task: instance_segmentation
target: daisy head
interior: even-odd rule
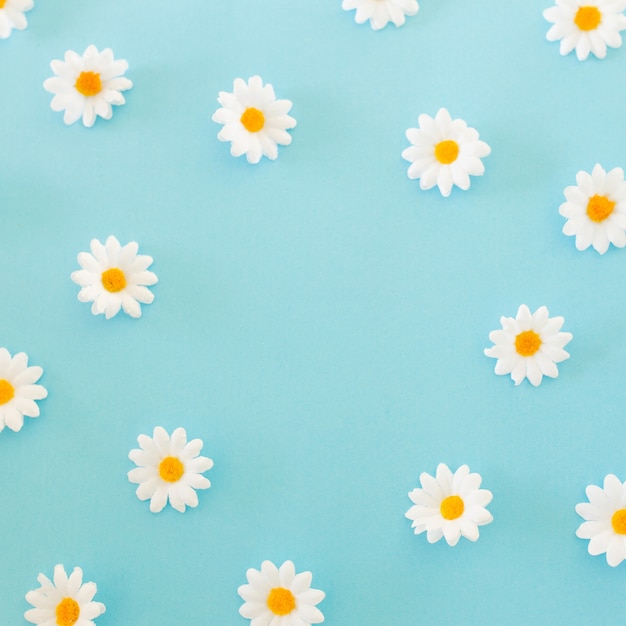
[[[546,20],[552,24],[546,35],[548,41],[560,41],[560,55],[566,55],[575,49],[577,58],[582,61],[586,59],[591,51],[599,59],[605,58],[607,51],[607,47],[618,48],[623,44],[620,32],[626,28],[626,18],[623,14],[626,4],[626,0],[556,0],[556,4],[544,10],[543,15]]]
[[[626,559],[626,482],[622,483],[615,475],[609,474],[604,478],[604,488],[594,485],[590,485],[586,488],[587,502],[577,504],[575,508],[578,515],[585,520],[579,527],[576,532],[577,537],[589,540],[588,553],[594,556],[606,553],[607,563],[614,568]]]
[[[355,22],[359,24],[364,24],[369,19],[372,30],[378,30],[383,29],[390,21],[397,27],[402,26],[405,22],[405,16],[412,16],[418,13],[419,6],[416,0],[343,0],[342,4],[342,8],[347,11],[356,9]]]
[[[260,76],[253,76],[246,82],[240,78],[234,80],[233,92],[219,92],[218,102],[222,106],[212,116],[213,121],[224,125],[218,134],[219,141],[231,141],[231,154],[236,157],[245,154],[249,163],[258,163],[263,155],[273,160],[279,155],[277,145],[289,145],[293,139],[287,130],[296,127],[296,120],[288,115],[293,105],[290,100],[277,100],[271,84],[264,85]]]
[[[39,574],[38,579],[41,588],[26,593],[26,600],[35,607],[25,612],[24,616],[26,620],[34,624],[49,626],[95,626],[93,620],[105,612],[104,604],[92,601],[97,591],[96,583],[90,582],[82,583],[83,572],[79,567],[75,567],[69,578],[62,565],[56,565],[54,569],[53,583],[43,574]]]
[[[489,338],[495,345],[483,351],[485,355],[497,359],[494,372],[499,375],[509,374],[517,386],[527,377],[533,387],[540,384],[544,375],[555,379],[558,375],[557,365],[571,356],[562,348],[572,339],[572,333],[559,332],[564,322],[564,317],[549,317],[548,309],[543,305],[532,314],[526,305],[521,305],[515,318],[502,316],[500,320],[503,329],[491,331]]]
[[[462,465],[453,474],[446,464],[440,463],[437,468],[435,477],[423,472],[420,476],[421,488],[415,488],[408,495],[414,505],[409,508],[405,515],[412,523],[415,534],[427,533],[427,542],[434,543],[444,537],[449,546],[455,546],[462,535],[473,542],[479,538],[478,527],[490,523],[494,518],[485,508],[492,500],[492,492],[480,488],[482,477],[477,473],[470,473],[468,465]]]
[[[24,13],[32,9],[34,5],[33,0],[0,0],[0,39],[4,39],[9,37],[13,29],[18,30],[24,30],[27,26],[27,21]]]
[[[90,45],[82,55],[70,50],[65,53],[64,61],[54,59],[50,64],[55,76],[45,80],[43,84],[46,91],[55,94],[50,104],[53,111],[64,111],[64,123],[70,125],[82,117],[84,126],[91,127],[98,116],[109,120],[112,116],[112,105],[124,105],[125,99],[121,92],[132,88],[132,82],[123,75],[129,67],[125,60],[115,60],[111,49],[107,48],[100,53],[94,45]]]
[[[195,489],[208,489],[212,483],[201,474],[213,467],[213,462],[209,457],[198,456],[204,444],[200,438],[187,442],[186,430],[180,427],[174,430],[171,436],[161,427],[155,427],[152,438],[143,434],[138,437],[140,448],[131,450],[128,456],[138,467],[128,472],[128,481],[139,485],[136,490],[137,497],[142,501],[150,499],[150,510],[154,513],[160,512],[168,502],[178,511],[185,512],[186,506],[195,507],[199,504]]]
[[[245,602],[238,611],[245,618],[250,619],[253,626],[305,626],[324,622],[324,616],[316,606],[324,599],[325,595],[323,591],[311,588],[312,574],[308,571],[296,574],[293,562],[285,561],[278,569],[272,562],[265,560],[261,565],[260,571],[252,568],[247,570],[246,576],[249,583],[238,587],[238,593]]]
[[[623,169],[618,167],[607,172],[597,163],[590,174],[584,171],[579,171],[576,177],[577,185],[568,187],[563,191],[567,201],[560,206],[559,213],[568,219],[563,228],[564,235],[575,236],[575,245],[578,250],[583,250],[591,246],[600,254],[604,254],[611,243],[618,248],[626,247],[626,185]]]
[[[24,416],[37,417],[41,414],[36,401],[47,397],[47,391],[43,386],[35,384],[43,374],[42,368],[38,366],[28,366],[28,357],[25,353],[21,352],[12,357],[5,348],[0,348],[0,432],[6,426],[10,429],[17,432],[22,428],[24,421]]]
[[[488,156],[492,150],[487,144],[479,139],[479,134],[475,129],[470,127],[461,119],[452,120],[447,110],[442,107],[434,118],[422,113],[418,118],[419,128],[409,128],[405,133],[411,145],[402,152],[402,157],[411,163],[408,169],[408,178],[420,180],[420,189],[427,190],[437,185],[443,196],[449,197],[453,184],[466,191],[470,186],[470,175],[477,176],[484,174],[484,167],[480,158]]]
[[[91,310],[94,315],[103,314],[109,319],[117,314],[121,308],[133,318],[139,318],[141,314],[140,303],[151,304],[155,297],[147,287],[157,283],[157,276],[147,269],[153,262],[152,256],[138,255],[138,245],[135,241],[122,246],[114,236],[109,236],[104,245],[98,239],[93,239],[90,245],[91,253],[83,252],[78,254],[78,262],[82,269],[71,273],[71,279],[81,287],[77,299],[82,302],[93,302]]]

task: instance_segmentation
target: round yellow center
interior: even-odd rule
[[[4,8],[5,6],[6,0],[0,0],[0,9]]]
[[[462,516],[465,508],[464,501],[460,496],[454,495],[445,498],[440,505],[440,509],[442,517],[447,520],[455,520]]]
[[[110,268],[102,273],[101,279],[103,287],[108,291],[112,293],[117,293],[123,290],[126,286],[126,280],[124,272],[118,268]]]
[[[457,159],[459,152],[459,146],[454,140],[445,140],[435,144],[435,158],[442,164],[451,164]]]
[[[616,203],[605,196],[601,196],[596,194],[589,199],[586,212],[589,219],[595,222],[601,222],[607,219],[613,211]]]
[[[540,336],[535,332],[531,330],[527,330],[517,335],[515,339],[515,347],[518,354],[525,357],[529,357],[535,354],[540,348],[542,344]]]
[[[167,456],[159,463],[159,475],[164,481],[172,483],[177,482],[184,475],[184,467],[181,461],[177,457]]]
[[[75,83],[76,90],[81,94],[88,97],[96,95],[102,91],[102,83],[99,73],[87,71],[89,72],[81,72]]]
[[[265,124],[265,117],[263,112],[253,107],[250,107],[245,110],[240,119],[241,122],[245,129],[253,133],[261,131]]]
[[[56,606],[56,622],[57,626],[73,626],[78,621],[80,614],[80,608],[77,602],[71,598],[66,597]]]
[[[291,613],[296,607],[295,597],[291,591],[285,588],[279,587],[270,590],[267,600],[267,607],[276,615],[282,616]]]
[[[575,16],[574,21],[577,27],[582,31],[591,31],[596,29],[602,21],[602,14],[596,6],[581,6],[578,10]]]
[[[15,389],[12,384],[8,381],[4,379],[0,379],[0,405],[8,403],[14,396]]]
[[[621,535],[626,535],[626,509],[620,509],[615,512],[612,517],[611,521],[614,532]]]

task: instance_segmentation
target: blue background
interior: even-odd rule
[[[540,13],[549,0],[422,1],[418,15],[378,33],[357,24],[339,1],[241,0],[186,3],[58,0],[39,3],[28,15],[29,28],[0,43],[0,112],[3,155],[0,171],[0,344],[42,366],[49,397],[40,403],[42,417],[0,437],[1,513],[0,623],[23,624],[24,594],[57,564],[80,565],[107,607],[97,626],[245,625],[236,591],[249,567],[291,559],[328,595],[320,606],[329,625],[398,624],[622,624],[626,564],[613,570],[574,535],[585,486],[612,472],[626,480],[624,353],[626,334],[626,250],[577,252],[557,210],[578,169],[626,166],[624,111],[626,47],[581,63],[544,39],[549,26]],[[215,464],[197,510],[151,514],[127,480],[128,451],[156,425],[186,427],[189,437],[201,437]],[[462,539],[456,548],[414,536],[404,515],[421,471],[433,473],[438,463],[469,464],[492,492],[493,521],[474,544]],[[492,148],[484,176],[446,199],[406,178],[405,129],[443,106],[475,127]],[[141,319],[93,317],[69,277],[90,239],[137,240],[160,280]],[[128,60],[134,87],[110,121],[66,127],[42,87],[52,59],[94,44]],[[293,100],[293,144],[257,166],[231,157],[212,120],[218,92],[255,73],[274,85],[278,97]],[[513,316],[521,302],[565,316],[571,359],[559,366],[560,376],[535,388],[493,375],[495,361],[482,355],[501,315]]]

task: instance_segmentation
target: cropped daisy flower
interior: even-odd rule
[[[448,111],[442,107],[434,118],[422,113],[418,118],[419,128],[409,128],[405,134],[412,145],[402,152],[402,157],[411,163],[408,172],[409,179],[420,179],[420,189],[427,190],[437,185],[443,197],[449,197],[453,184],[466,191],[470,186],[470,175],[477,176],[484,174],[484,167],[480,158],[488,156],[492,150],[487,144],[479,139],[479,134],[475,129],[470,127],[461,119],[452,120]]]
[[[577,185],[568,187],[563,191],[567,201],[560,206],[559,213],[568,219],[563,228],[563,234],[576,237],[575,243],[577,250],[583,250],[592,245],[597,252],[604,254],[608,249],[610,243],[619,248],[626,246],[626,184],[622,168],[616,167],[608,173],[597,163],[590,174],[580,170],[576,177]]]
[[[18,30],[24,30],[27,26],[27,21],[24,13],[32,9],[34,5],[33,0],[0,0],[0,39],[5,39],[9,37],[13,29]]]
[[[608,46],[616,49],[622,45],[621,31],[626,29],[626,18],[623,14],[626,4],[626,0],[556,0],[556,5],[543,10],[543,15],[546,20],[553,24],[546,35],[548,41],[560,41],[560,55],[566,55],[575,49],[577,58],[582,61],[586,59],[591,51],[599,59],[605,58]]]
[[[55,565],[53,583],[43,574],[39,574],[38,579],[41,588],[26,593],[26,600],[35,607],[25,612],[24,616],[26,620],[34,624],[49,626],[96,626],[92,620],[103,614],[106,610],[104,604],[92,601],[97,591],[97,585],[92,582],[82,583],[83,572],[79,567],[75,567],[69,578],[62,565]]]
[[[17,353],[13,358],[5,348],[0,348],[0,432],[6,426],[10,429],[17,432],[22,428],[24,421],[24,416],[37,417],[41,414],[39,408],[35,401],[47,398],[47,391],[43,386],[35,384],[42,375],[43,369],[38,366],[28,366],[28,356],[23,352]]]
[[[218,102],[223,106],[212,115],[213,121],[225,125],[218,134],[219,141],[231,141],[231,154],[236,157],[245,154],[249,163],[258,163],[263,155],[273,160],[279,155],[277,145],[289,145],[293,139],[287,130],[296,127],[296,120],[286,114],[292,109],[292,102],[288,100],[277,100],[271,84],[264,85],[260,76],[253,76],[246,82],[240,78],[235,79],[232,93],[219,92]]]
[[[591,484],[586,489],[586,494],[589,502],[577,504],[575,508],[578,515],[585,520],[579,527],[576,532],[577,537],[589,540],[588,549],[589,554],[594,556],[606,553],[606,560],[610,566],[615,567],[626,559],[626,482],[622,483],[615,475],[610,474],[605,477],[603,488]]]
[[[405,15],[412,16],[418,13],[419,6],[416,0],[343,0],[342,4],[342,8],[347,11],[356,9],[355,22],[359,24],[364,24],[368,19],[373,30],[379,30],[384,28],[390,21],[394,23],[396,27],[402,26],[405,22]]]
[[[174,430],[171,436],[161,427],[155,427],[152,438],[143,434],[138,437],[140,448],[131,450],[128,456],[138,467],[128,472],[128,478],[131,483],[139,484],[136,490],[137,497],[142,501],[150,499],[150,510],[154,513],[160,512],[168,502],[178,511],[185,512],[186,506],[195,507],[199,504],[195,489],[208,489],[212,483],[201,474],[213,467],[213,462],[209,457],[198,456],[204,444],[200,438],[187,442],[186,430],[180,427]]]
[[[564,322],[564,317],[549,317],[548,309],[543,305],[532,314],[526,305],[521,305],[515,318],[503,316],[499,319],[503,329],[491,331],[488,338],[496,345],[484,350],[486,356],[496,358],[495,373],[499,375],[511,374],[513,380],[518,386],[526,377],[534,387],[540,384],[544,375],[553,378],[559,376],[556,364],[568,359],[570,355],[562,348],[572,340],[572,334],[567,332],[559,332]]]
[[[46,91],[55,94],[51,102],[51,108],[55,111],[64,111],[64,121],[68,126],[82,117],[84,126],[91,127],[98,116],[109,120],[112,116],[112,105],[124,105],[125,99],[121,92],[132,88],[132,82],[123,75],[129,67],[125,60],[115,60],[111,49],[107,48],[100,53],[94,45],[90,45],[82,55],[70,50],[65,53],[64,61],[54,59],[50,64],[55,76],[45,80],[43,84]]]
[[[149,304],[154,300],[154,295],[147,287],[156,284],[158,280],[157,276],[147,269],[153,262],[152,256],[138,255],[138,245],[135,241],[122,246],[114,236],[109,236],[104,245],[98,239],[93,239],[90,244],[91,254],[84,252],[78,254],[78,262],[82,269],[71,273],[72,280],[82,287],[78,295],[78,300],[82,302],[93,302],[91,310],[94,315],[103,314],[109,319],[117,314],[121,308],[132,317],[137,318],[141,316],[140,303]]]
[[[323,591],[311,588],[312,574],[308,571],[296,574],[293,562],[285,561],[278,569],[272,562],[265,560],[261,565],[260,571],[251,568],[247,570],[246,575],[249,584],[242,585],[238,589],[239,594],[245,602],[238,611],[243,617],[251,620],[251,626],[305,626],[324,622],[324,616],[316,606],[326,597]]]
[[[446,464],[440,463],[437,468],[435,478],[424,471],[420,476],[421,488],[415,488],[408,495],[414,505],[404,515],[412,521],[415,534],[427,533],[427,542],[434,543],[444,537],[450,546],[456,546],[461,536],[475,542],[479,537],[478,527],[490,523],[494,518],[485,508],[492,500],[492,492],[480,488],[482,477],[477,473],[470,473],[468,465],[462,465],[453,474]]]

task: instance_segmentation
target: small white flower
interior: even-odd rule
[[[171,436],[161,427],[155,427],[152,437],[142,434],[138,438],[140,449],[130,450],[129,457],[138,467],[128,472],[128,478],[131,483],[139,484],[136,490],[137,497],[142,501],[150,499],[150,510],[154,513],[160,512],[168,502],[178,511],[185,512],[186,506],[195,507],[199,504],[195,489],[208,489],[212,483],[201,474],[213,467],[213,462],[209,457],[198,456],[204,444],[200,438],[187,442],[186,430],[180,427],[174,430]]]
[[[521,305],[515,318],[502,316],[500,320],[503,330],[494,330],[489,335],[489,339],[496,345],[484,350],[486,356],[498,359],[495,366],[495,373],[499,375],[511,374],[513,380],[518,386],[526,377],[534,387],[540,384],[544,375],[553,378],[559,376],[556,364],[568,359],[570,355],[562,348],[572,340],[572,334],[567,332],[559,332],[564,322],[564,317],[549,317],[548,309],[544,306],[538,308],[533,315],[526,305]]]
[[[453,184],[466,191],[470,186],[470,175],[477,176],[484,174],[484,167],[480,159],[489,155],[491,150],[487,144],[479,139],[479,134],[475,129],[470,127],[461,119],[452,120],[448,111],[442,107],[434,118],[422,113],[418,118],[419,128],[409,128],[405,134],[412,145],[402,152],[402,157],[411,163],[408,172],[409,179],[420,179],[420,189],[427,190],[437,185],[443,196],[449,197]]]
[[[285,561],[278,569],[272,562],[265,560],[261,565],[260,571],[252,568],[247,570],[246,575],[249,584],[242,585],[238,589],[239,594],[245,602],[238,611],[243,617],[251,620],[251,626],[305,626],[324,622],[324,616],[316,606],[326,597],[323,591],[311,588],[312,574],[308,571],[296,574],[293,562]]]
[[[139,303],[148,304],[153,303],[154,295],[147,287],[156,284],[158,280],[156,275],[147,269],[153,262],[152,257],[145,255],[137,255],[139,245],[135,242],[131,242],[122,247],[114,236],[109,236],[104,245],[98,239],[93,239],[90,244],[91,254],[84,252],[78,254],[78,262],[83,269],[71,273],[72,280],[82,287],[78,295],[78,300],[82,302],[93,302],[91,310],[94,315],[103,314],[109,319],[117,314],[121,308],[132,317],[137,318],[141,317],[141,308]]]
[[[626,0],[556,0],[556,5],[543,10],[543,15],[546,20],[553,24],[547,33],[546,38],[550,41],[560,41],[560,55],[566,55],[575,49],[577,58],[582,61],[586,59],[591,51],[599,59],[605,58],[608,46],[616,49],[622,45],[621,31],[626,29],[626,18],[623,14],[626,4]]]
[[[271,84],[264,85],[260,76],[253,76],[246,82],[240,78],[235,79],[232,93],[226,92],[219,92],[218,102],[223,106],[212,115],[213,121],[225,125],[218,134],[219,141],[231,141],[231,154],[237,158],[245,153],[249,163],[258,163],[263,155],[273,160],[278,156],[277,144],[289,145],[293,139],[287,130],[296,127],[296,120],[286,114],[292,109],[292,102],[288,100],[277,100]]]
[[[35,401],[47,398],[47,391],[43,386],[35,384],[42,375],[43,371],[41,367],[37,366],[28,367],[28,356],[23,352],[17,353],[13,358],[5,348],[0,348],[0,432],[6,426],[16,432],[22,429],[24,421],[24,416],[37,417],[41,414]]]
[[[106,610],[104,604],[92,601],[97,591],[97,585],[92,582],[82,583],[83,572],[79,567],[75,567],[69,578],[64,569],[63,565],[55,565],[52,583],[44,574],[39,574],[38,579],[41,588],[26,593],[26,600],[35,607],[25,612],[24,616],[26,620],[34,624],[46,626],[96,626],[92,620],[103,614]]]
[[[483,478],[477,473],[470,473],[468,465],[462,465],[453,474],[446,464],[440,463],[437,468],[435,478],[424,471],[420,476],[421,488],[415,488],[408,495],[414,505],[404,515],[412,521],[415,534],[427,533],[428,543],[434,543],[444,537],[450,546],[456,546],[461,535],[474,542],[480,537],[478,527],[492,522],[493,518],[485,507],[492,501],[492,492],[479,488]]]
[[[577,186],[568,186],[564,191],[567,201],[560,206],[559,213],[568,219],[563,228],[564,234],[576,237],[575,245],[578,250],[583,250],[592,245],[597,252],[604,254],[608,249],[610,243],[620,248],[626,246],[626,185],[623,169],[618,167],[607,172],[597,163],[590,174],[580,170],[576,176]]]
[[[129,64],[124,60],[114,60],[112,49],[106,48],[100,53],[94,45],[90,45],[82,56],[70,50],[65,53],[64,61],[54,59],[50,64],[55,76],[45,80],[43,84],[46,91],[55,94],[51,102],[51,108],[55,111],[64,111],[64,121],[68,126],[82,117],[84,126],[91,127],[98,116],[109,120],[112,116],[112,105],[124,105],[125,99],[121,92],[132,88],[132,82],[124,76]]]
[[[390,21],[394,23],[396,27],[402,26],[405,22],[405,15],[413,16],[418,12],[419,6],[416,0],[343,0],[342,4],[342,8],[347,11],[356,9],[355,22],[359,24],[364,24],[368,19],[373,30],[379,30],[384,28]]]
[[[589,554],[594,556],[606,553],[606,560],[610,566],[615,567],[626,559],[626,482],[622,483],[614,474],[608,474],[604,480],[604,489],[592,484],[586,488],[586,494],[589,502],[577,504],[575,508],[577,513],[585,520],[576,531],[576,535],[582,539],[589,539],[588,550]]]
[[[13,29],[20,30],[24,30],[27,26],[27,21],[24,13],[32,9],[34,5],[33,0],[0,0],[0,39],[5,39],[9,37]]]

